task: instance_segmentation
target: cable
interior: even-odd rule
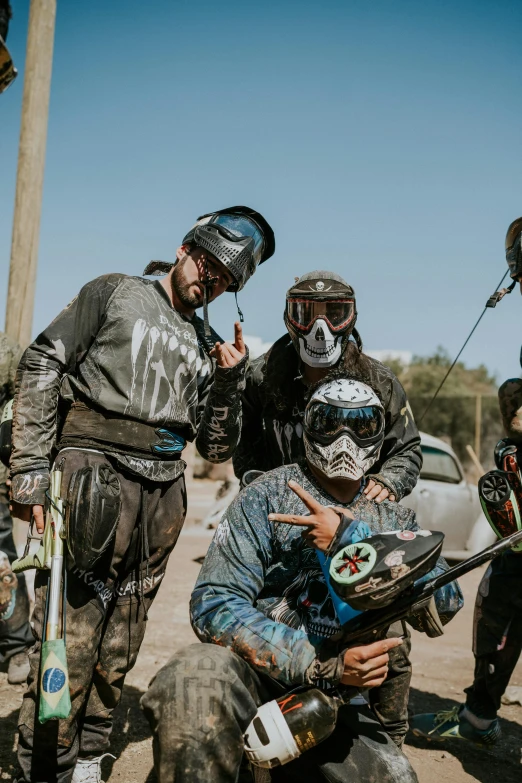
[[[493,295],[488,301],[482,312],[465,341],[450,367],[449,368],[434,394],[418,421],[419,427],[428,412],[458,360],[465,348],[488,308],[494,307],[501,297],[497,298],[494,304],[489,304],[495,295]],[[495,292],[497,292],[508,274],[509,270],[507,270],[496,287]],[[510,286],[511,291],[514,286]],[[505,291],[508,292],[509,288]]]

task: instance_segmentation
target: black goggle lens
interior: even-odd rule
[[[358,408],[344,408],[324,403],[318,402],[309,407],[305,415],[305,425],[308,432],[314,433],[322,437],[333,437],[344,429],[348,429],[361,442],[372,439],[379,435],[383,428],[384,422],[381,409],[375,406],[370,406]]]

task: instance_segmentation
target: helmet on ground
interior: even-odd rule
[[[333,380],[328,380],[318,386],[312,395],[305,409],[303,436],[306,456],[309,462],[329,478],[360,479],[377,460],[384,440],[384,410],[380,400],[372,388],[356,379],[340,378]]]
[[[510,225],[507,232],[505,242],[506,258],[510,272],[510,276],[515,279],[522,279],[522,249],[521,245],[522,237],[522,216],[513,221]]]
[[[302,361],[313,367],[331,367],[338,363],[354,328],[357,316],[354,290],[345,280],[334,272],[317,270],[303,275],[287,292],[284,318],[286,326],[296,349]]]

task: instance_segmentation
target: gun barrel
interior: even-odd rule
[[[62,600],[61,599],[61,589],[63,565],[63,555],[53,555],[52,560],[49,588],[46,631],[46,641],[54,640],[60,638],[60,613]]]

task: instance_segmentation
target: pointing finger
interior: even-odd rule
[[[268,519],[272,522],[280,522],[282,523],[300,526],[311,527],[315,524],[311,517],[301,516],[296,515],[278,514],[269,514]]]

